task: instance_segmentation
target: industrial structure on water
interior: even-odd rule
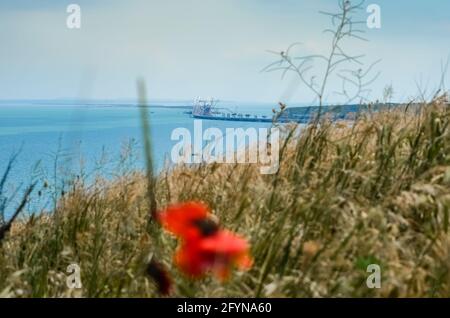
[[[281,123],[293,122],[300,123],[308,123],[319,114],[326,115],[333,120],[344,120],[354,118],[357,113],[366,110],[378,111],[378,110],[391,108],[400,105],[393,103],[379,103],[370,105],[364,104],[359,104],[332,106],[316,106],[294,107],[287,107],[276,117],[275,121]],[[207,99],[203,99],[197,98],[194,103],[191,114],[193,118],[201,119],[214,120],[239,121],[250,122],[274,122],[273,116],[261,116],[234,112],[227,108],[222,108],[216,107],[219,101],[213,98]]]
[[[210,99],[201,99],[199,98],[195,100],[194,105],[192,111],[192,116],[199,119],[218,120],[240,121],[253,122],[272,122],[272,118],[267,116],[261,116],[246,114],[237,113],[230,110],[226,108],[218,108],[217,105],[219,101],[212,98]]]

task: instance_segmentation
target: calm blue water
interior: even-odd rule
[[[0,105],[0,175],[2,175],[12,154],[20,150],[7,183],[7,193],[10,195],[33,180],[46,181],[59,191],[64,178],[84,172],[90,174],[100,173],[108,179],[116,174],[121,151],[126,144],[134,143],[137,160],[131,164],[131,169],[143,169],[141,157],[141,133],[139,108],[131,105],[114,105],[105,103],[101,105],[85,104],[77,105],[59,102],[38,103],[15,101],[10,102],[2,101]],[[188,128],[193,135],[193,119],[185,113],[186,109],[174,108],[150,108],[153,150],[156,169],[160,171],[172,148],[177,142],[170,139],[173,129],[180,127]],[[251,123],[224,121],[213,121],[203,120],[203,129],[210,127],[220,128],[224,133],[226,128],[270,127],[268,123]],[[264,105],[248,104],[242,105],[228,104],[221,105],[245,113],[270,116],[273,105]],[[35,194],[28,208],[32,213],[51,208],[52,200],[50,189],[39,197]],[[5,214],[9,214],[14,205],[12,201]],[[15,201],[20,199],[18,194]]]

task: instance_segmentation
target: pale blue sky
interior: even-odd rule
[[[275,59],[266,50],[283,50],[291,43],[299,41],[305,43],[299,53],[326,53],[329,37],[321,32],[329,24],[327,18],[318,14],[318,10],[332,10],[337,7],[335,0],[155,0],[0,0],[0,99],[96,98],[101,99],[135,98],[135,79],[142,75],[146,79],[152,99],[192,99],[197,96],[214,96],[223,100],[275,102],[279,100],[290,102],[311,102],[312,96],[302,85],[291,90],[293,80],[289,77],[281,81],[279,73],[262,73],[261,69]],[[438,86],[440,75],[440,64],[450,53],[450,0],[368,0],[365,5],[373,3],[381,5],[382,28],[378,30],[366,30],[370,43],[349,43],[350,50],[356,53],[367,53],[367,62],[382,59],[377,69],[383,73],[373,85],[372,98],[381,97],[383,87],[388,83],[394,86],[397,101],[417,94],[416,81],[431,89]],[[66,28],[66,7],[71,3],[80,4],[82,11],[82,29],[72,30]],[[337,86],[341,84],[334,79],[331,84]],[[361,12],[361,18],[366,19],[367,13]],[[332,95],[328,101],[335,101]]]

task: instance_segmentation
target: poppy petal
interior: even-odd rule
[[[178,204],[171,205],[162,212],[158,213],[159,220],[164,228],[175,235],[181,237],[186,238],[191,236],[195,236],[200,231],[193,226],[197,220],[205,219],[209,214],[209,210],[207,206],[200,202],[195,202],[191,201],[186,203]]]

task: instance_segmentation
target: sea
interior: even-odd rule
[[[136,102],[124,101],[18,100],[0,101],[0,179],[14,155],[12,166],[0,198],[0,210],[2,201],[7,203],[4,211],[0,211],[4,218],[8,217],[16,207],[26,186],[36,181],[40,190],[36,190],[30,198],[26,211],[30,213],[40,213],[51,209],[59,195],[65,191],[65,184],[69,178],[101,176],[107,179],[112,179],[121,173],[120,169],[133,170],[144,170],[144,162],[142,152],[142,135],[140,110]],[[158,101],[149,103],[148,111],[150,120],[153,157],[156,173],[170,164],[170,151],[178,141],[171,138],[172,132],[178,128],[187,128],[193,135],[194,119],[187,113],[192,107],[192,101]],[[276,103],[254,103],[220,102],[217,107],[245,114],[272,116],[272,109],[277,107]],[[219,128],[225,136],[226,128],[256,128],[271,127],[270,123],[209,120],[202,120],[203,129],[214,127]]]

